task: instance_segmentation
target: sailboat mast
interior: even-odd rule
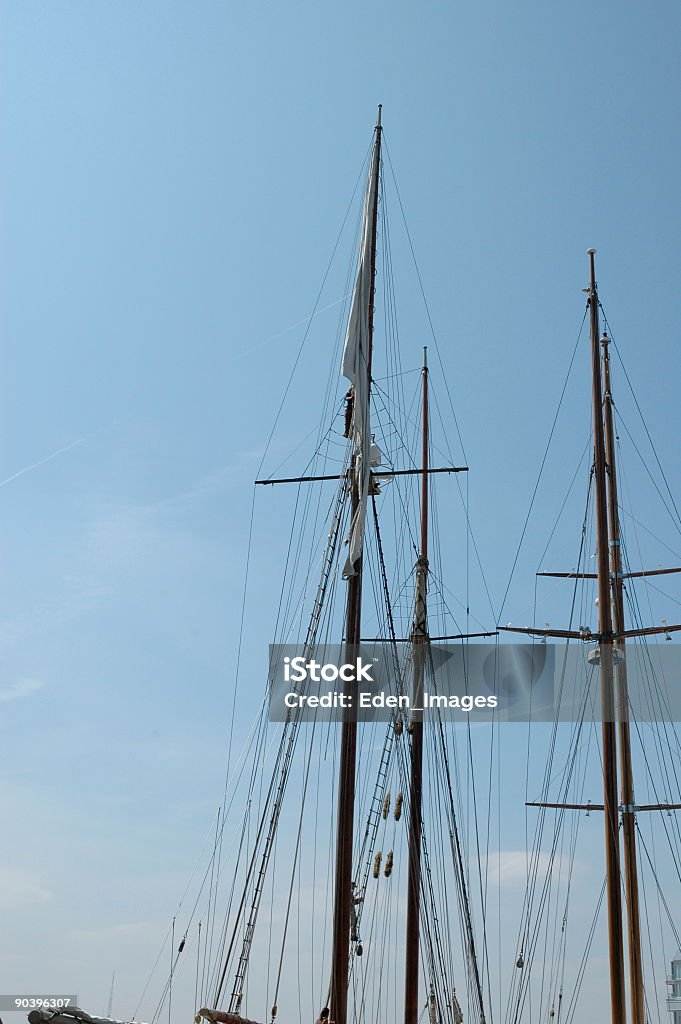
[[[419,1016],[419,956],[422,823],[423,725],[421,712],[415,712],[411,730],[411,738],[408,864],[405,982],[405,1003],[404,1024],[416,1024]],[[428,641],[426,602],[428,563],[428,485],[429,463],[429,419],[427,349],[424,348],[424,360],[422,374],[422,418],[421,536],[419,557],[416,568],[416,593],[413,629],[414,685],[413,700],[416,707],[420,707],[423,696],[424,673]]]
[[[625,1004],[623,931],[620,877],[620,862],[617,777],[617,746],[613,668],[612,618],[609,551],[607,477],[603,414],[603,393],[601,371],[598,299],[595,275],[595,249],[589,249],[590,275],[589,301],[592,360],[592,380],[594,451],[594,474],[597,544],[600,674],[602,714],[603,775],[608,923],[610,957],[611,1024],[625,1024]]]
[[[333,1024],[347,1024],[347,1007],[352,899],[352,853],[353,849],[357,731],[357,723],[347,718],[342,722],[339,769],[335,878],[329,1021]],[[381,146],[381,106],[379,105],[374,144],[372,193],[370,256],[370,284],[368,314],[368,353],[367,358],[368,386],[370,390],[373,337],[378,213],[378,199]],[[345,626],[346,661],[352,661],[360,641],[361,629],[362,579],[362,554],[348,583]],[[362,500],[356,474],[351,472],[351,521],[355,520]]]
[[[621,655],[615,659],[619,721],[620,782],[622,810],[625,891],[627,911],[629,970],[631,997],[632,1024],[644,1024],[645,1017],[641,944],[633,778],[627,672],[624,637],[615,640],[615,651]],[[606,333],[601,340],[603,360],[604,393],[605,446],[608,474],[608,497],[613,628],[616,634],[624,632],[624,594],[620,528],[619,524],[617,474],[614,423],[610,371],[609,338]]]

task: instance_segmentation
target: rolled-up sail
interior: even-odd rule
[[[202,1008],[199,1012],[198,1016],[210,1022],[210,1024],[256,1024],[258,1023],[242,1017],[236,1013],[205,1008]]]
[[[129,1022],[118,1021],[108,1017],[93,1016],[76,1006],[52,1010],[36,1008],[27,1013],[29,1024],[129,1024]]]

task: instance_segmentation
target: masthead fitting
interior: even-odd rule
[[[423,351],[423,368],[426,369],[428,364],[427,363],[427,346],[424,346]]]
[[[587,250],[587,254],[590,255],[595,255],[597,250],[594,248],[590,248]]]
[[[382,108],[382,104],[378,104],[377,122],[376,127],[381,129],[381,120]]]

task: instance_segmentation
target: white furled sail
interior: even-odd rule
[[[379,147],[375,145],[368,179],[364,205],[362,234],[357,273],[353,293],[343,353],[342,372],[352,385],[352,418],[350,432],[354,447],[353,473],[359,499],[359,503],[352,520],[348,539],[349,551],[343,574],[345,580],[355,575],[363,548],[366,512],[372,463],[369,396],[370,390],[370,356],[371,254],[374,211],[377,198]]]

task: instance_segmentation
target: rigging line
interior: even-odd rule
[[[468,758],[467,758],[473,805],[474,832],[478,880],[481,909],[483,945],[482,953],[483,959],[483,969],[489,971],[489,961],[487,941],[486,912],[486,880],[483,884],[481,848],[478,822],[479,818],[478,811],[477,789],[475,782],[475,770],[473,762],[473,756],[470,717],[466,722],[467,750]],[[488,866],[486,865],[485,872],[487,877]]]
[[[280,956],[274,994],[274,1004],[278,1002],[279,990],[283,965],[293,892],[297,870],[299,870],[299,858],[303,821],[313,753],[317,713],[315,713],[309,744],[309,748],[302,792],[301,805],[294,851],[293,864],[287,902]]]
[[[529,817],[528,798],[530,763],[531,724],[528,720],[526,756],[525,791],[526,806],[525,811],[525,831],[526,849],[529,855],[529,839],[528,835]],[[589,513],[591,489],[593,481],[593,466],[589,476],[583,523],[577,564],[581,563],[584,550],[584,541]],[[576,579],[573,588],[572,606],[570,618],[570,624],[572,621],[577,592],[577,581]],[[584,457],[583,452],[568,490],[569,495]],[[541,565],[557,525],[556,523],[538,564]],[[536,606],[538,579],[536,575],[534,588],[535,594],[535,622],[536,620]],[[527,883],[529,886],[530,873],[530,857],[527,861]],[[548,779],[545,783],[545,791],[548,792],[553,779]],[[558,517],[559,519],[567,499],[567,495]],[[531,856],[534,857],[534,849]],[[563,773],[567,770],[567,766]]]
[[[466,571],[468,582],[469,566],[469,540],[473,547],[477,564],[480,572],[485,592],[493,618],[498,621],[494,608],[476,537],[471,523],[469,497],[470,485],[469,474],[466,474],[466,497],[464,501],[461,484],[458,477],[455,481],[464,512],[467,526]],[[444,421],[437,397],[436,389],[431,386],[431,394],[445,438],[447,436],[444,427]],[[450,461],[453,462],[453,454],[449,445],[447,443]]]
[[[646,669],[645,673],[648,684],[645,691],[648,702],[651,723],[656,721],[659,714],[660,722],[664,727],[665,737],[668,742],[668,748],[671,754],[671,745],[668,740],[667,730],[673,719],[672,712],[665,693],[659,683],[650,652],[650,648],[648,644],[639,643],[634,646],[634,651],[646,662]],[[636,625],[640,626],[642,619],[638,598],[635,590],[626,592],[628,606],[631,615]],[[660,657],[660,666],[663,682],[667,682],[662,662]],[[674,765],[674,776],[677,789],[679,786],[679,779]],[[668,772],[665,768],[664,773],[671,791],[671,786]],[[651,701],[651,695],[657,697],[656,708]],[[675,728],[673,733],[678,748],[679,743]],[[657,755],[661,755],[661,746]],[[655,733],[659,735],[659,728]]]
[[[289,777],[289,770],[297,742],[298,732],[297,728],[301,712],[298,708],[286,721],[260,822],[252,856],[249,864],[248,873],[224,965],[216,991],[215,1000],[217,1004],[226,978],[230,960],[237,939],[239,922],[246,903],[248,887],[255,871],[260,840],[264,834],[267,821],[267,807],[273,796],[272,811],[261,855],[254,896],[248,916],[248,920],[232,994],[233,1003],[248,965],[252,937],[259,909],[262,889],[276,835],[281,808]],[[337,512],[334,525],[328,537],[327,548],[310,621],[304,651],[308,651],[315,642],[319,627],[321,614],[337,549],[342,513],[345,503],[345,491],[339,491]]]
[[[178,915],[197,872],[207,846],[209,839],[213,833],[213,824],[212,821],[206,833],[202,847],[182,896],[176,908],[175,915]],[[163,953],[166,944],[170,936],[172,925],[169,925],[158,955],[133,1013],[130,1019],[134,1020],[137,1016],[156,969]],[[210,861],[205,873],[203,881],[199,891],[202,891],[204,885],[210,868]]]
[[[195,1013],[198,1012],[199,1006],[198,998],[199,988],[199,978],[201,938],[201,920],[198,923],[198,933],[197,950],[196,969],[194,1003]]]
[[[268,479],[276,476],[286,464],[300,449],[309,439],[316,432],[319,438],[320,425],[327,420],[326,414],[323,414],[320,420],[305,436],[296,446],[269,474]],[[326,433],[319,440],[314,452],[305,466],[301,475],[305,475],[314,462],[317,457],[321,457],[321,448],[323,443],[329,441],[330,435],[335,430],[332,423]],[[342,401],[337,404],[334,420],[339,416],[343,406]],[[344,452],[347,446],[344,440],[339,446]],[[328,461],[329,457],[327,454],[324,461]]]
[[[234,683],[234,690],[231,709],[224,791],[223,796],[223,809],[226,798],[231,762],[234,727],[236,713],[237,697],[239,689],[239,679],[245,621],[246,603],[252,546],[255,505],[255,485],[253,485],[252,492],[248,535],[244,573],[244,581],[240,614],[240,621],[236,657]]]
[[[675,500],[664,471],[635,392],[628,374],[626,368],[623,358],[618,346],[614,341],[610,326],[599,300],[599,305],[603,314],[604,323],[609,333],[614,345],[618,358],[638,412],[657,464],[668,492],[671,501],[676,514],[678,524],[681,528],[681,514]]]
[[[555,986],[551,999],[552,1006],[558,1000],[560,1006],[564,989],[565,975],[567,956],[567,940],[568,920],[576,851],[581,820],[581,815],[574,817],[572,833],[569,850],[569,868],[566,886],[566,892],[561,927],[561,934],[557,959],[561,967],[555,980]],[[589,741],[584,760],[584,772],[579,792],[579,802],[584,802],[587,772],[587,767],[590,762],[589,757],[591,733],[589,731]],[[559,908],[556,904],[556,913]]]
[[[631,518],[633,522],[651,536],[655,540],[659,543],[668,551],[676,557],[681,559],[681,554],[672,548],[639,520],[628,510],[624,506],[619,505],[619,511]]]
[[[666,592],[656,585],[651,583],[646,579],[644,583],[646,590],[653,590],[660,595],[665,597],[665,599],[677,605],[681,605],[681,601]]]
[[[540,569],[542,565],[556,531],[578,475],[580,471],[585,457],[592,443],[592,432],[589,437],[584,447],[562,503],[555,522],[541,556],[537,564],[537,568]],[[594,475],[592,470],[590,476]]]
[[[372,385],[397,379],[398,378],[414,374],[422,374],[422,367],[416,367],[411,369],[402,371],[396,371],[388,375],[376,378],[372,377]]]
[[[620,412],[618,415],[618,421],[624,429],[630,441],[641,461],[665,509],[669,515],[675,527],[681,531],[679,523],[675,520],[674,513],[678,516],[678,511],[672,499],[674,514],[670,508],[666,500],[645,459]]]
[[[645,922],[648,941],[648,949],[651,965],[653,965],[653,975],[654,971],[655,956],[654,956],[649,913],[648,908],[648,904],[645,885],[641,885],[643,901]],[[658,985],[653,985],[657,1010],[658,1022],[661,1017],[661,1010],[658,992]],[[650,1016],[647,990],[647,986],[644,990],[644,996],[649,1018]]]
[[[554,815],[554,831],[546,874],[539,896],[539,905],[536,915],[535,932],[530,932],[535,894],[539,879],[541,844],[546,818],[546,808],[541,808],[535,835],[535,843],[533,851],[533,874],[531,884],[525,898],[524,914],[527,906],[527,924],[521,928],[522,944],[517,946],[519,950],[524,948],[528,965],[533,961],[547,897],[550,891],[557,848],[565,816],[564,808]],[[514,1020],[517,1021],[530,991],[530,976],[529,971],[524,971],[518,982],[518,995]],[[563,792],[568,794],[576,762],[576,751],[572,752],[566,771]],[[553,761],[556,739],[556,727],[557,723],[554,718],[554,727],[551,744],[551,751],[547,765],[546,773],[550,773],[550,767]],[[588,693],[585,691],[582,718],[585,712]],[[511,993],[507,1010],[507,1018],[510,1011],[512,993]]]
[[[679,788],[679,780],[676,770],[675,757],[671,757],[675,786],[672,786],[668,768],[663,753],[660,725],[662,725],[668,751],[672,755],[672,746],[669,739],[668,730],[672,717],[666,696],[659,684],[653,664],[649,646],[645,644],[637,644],[634,649],[646,661],[646,676],[648,684],[646,691],[651,722],[655,722],[659,715],[659,725],[654,731],[655,743],[659,766],[666,781],[669,792]],[[627,591],[628,601],[634,620],[638,623],[642,620],[637,595],[635,591]],[[651,783],[655,789],[652,773],[649,768],[645,748],[642,749]],[[657,696],[657,707],[653,708],[650,695]],[[671,729],[678,748],[679,744],[676,729]],[[637,721],[636,728],[641,744],[644,744]],[[660,662],[663,679],[666,683],[665,673]],[[628,559],[625,552],[625,557],[628,566]],[[676,823],[676,817],[672,820]]]
[[[550,431],[547,443],[541,462],[536,482],[533,490],[529,508],[523,526],[522,531],[499,613],[499,619],[502,616],[522,547],[547,459],[568,384],[574,362],[577,353],[588,311],[587,305],[580,327],[570,361]]]
[[[681,949],[681,936],[678,931],[673,918],[652,860],[640,828],[637,821],[635,823],[636,831],[647,858],[648,863],[669,921],[677,946]]]
[[[606,879],[604,879],[588,935],[586,945],[578,971],[577,977],[566,1013],[567,1013],[566,1024],[570,1024],[576,1011],[578,998],[580,993],[597,924],[601,909],[606,888]]]
[[[344,463],[342,476],[340,477],[336,491],[320,527],[320,522],[322,495],[321,488],[316,491],[316,505],[313,512],[312,522],[309,527],[313,499],[310,490],[299,485],[298,492],[305,494],[298,538],[297,546],[292,557],[289,549],[287,553],[286,568],[292,562],[293,566],[285,609],[281,638],[282,642],[291,635],[296,618],[300,627],[303,628],[308,588],[313,574],[319,565],[313,554],[307,561],[307,568],[303,579],[299,579],[298,568],[301,563],[305,537],[308,528],[313,539],[317,536],[317,531],[320,530],[318,541],[311,543],[312,551],[325,550],[325,541],[329,541],[326,525],[329,519],[334,520],[334,510],[346,495],[346,463]],[[296,534],[294,514],[294,524],[291,531],[290,544]],[[284,583],[280,599],[280,608],[286,588]],[[294,604],[296,586],[299,587],[298,597]],[[290,620],[285,619],[292,612]],[[298,504],[298,495],[296,501],[296,511]],[[279,614],[276,622],[278,628]]]
[[[173,956],[175,945],[175,918],[173,918],[172,927],[172,936],[171,957],[169,991],[168,1006],[168,1024],[171,1024],[172,996],[173,966]]]
[[[351,293],[348,292],[336,300],[313,313],[301,319],[285,328],[245,349],[234,354],[233,358],[238,359],[252,355],[252,353],[274,341],[293,330],[308,323],[312,319],[335,307],[346,300]]]
[[[203,892],[204,887],[212,866],[213,858],[211,858],[205,872],[203,880],[198,892],[187,924],[186,931],[188,931],[192,923]],[[237,866],[240,861],[242,848],[247,827],[247,823],[250,812],[250,799],[244,815],[241,836],[238,846],[237,855]],[[233,880],[228,903],[228,912],[230,911],[236,882],[236,876]],[[222,837],[227,816],[225,813],[222,819],[222,824],[220,828],[220,850],[222,845]],[[204,939],[204,973],[205,971],[205,961],[208,938],[207,930]],[[201,997],[205,992],[205,978],[201,987]],[[234,797],[227,808],[227,813],[234,799]]]
[[[659,891],[656,893],[659,931],[660,939],[660,946],[665,960],[669,959],[667,945],[669,939],[665,939],[665,935],[662,914],[662,906]],[[657,853],[653,844],[652,854],[652,858],[655,868],[657,865]],[[650,828],[651,838],[653,840],[653,823],[651,818],[648,823]]]
[[[668,734],[668,723],[673,718],[668,702],[657,677],[648,645],[637,645],[634,649],[647,663],[646,677],[649,684],[646,689],[651,722],[656,720],[658,713],[663,726],[668,749],[672,754],[672,748]],[[626,591],[627,603],[634,622],[640,628],[642,618],[636,588]],[[663,758],[660,728],[655,730],[656,747],[659,764],[671,791],[669,773]],[[647,585],[645,589],[651,622],[654,618],[650,593],[651,589],[664,593],[656,587]],[[664,669],[660,652],[657,645],[659,664],[663,683],[669,685]],[[627,571],[631,568],[626,547],[623,551]],[[657,690],[657,709],[652,708],[651,696],[653,696]],[[639,556],[641,558],[640,542],[635,526],[634,529]],[[672,733],[679,749],[679,739],[675,728]],[[679,781],[674,767],[674,775],[678,789]],[[672,764],[676,763],[672,757]],[[669,595],[665,595],[674,601]]]
[[[208,930],[210,927],[210,935],[208,949],[208,960],[210,964],[212,957],[216,917],[217,913],[217,898],[220,874],[220,861],[222,846],[223,829],[219,827],[220,823],[218,818],[218,827],[216,830],[215,844],[213,852],[213,861],[216,862],[216,869],[214,883],[211,876],[211,885],[209,893],[208,911],[206,925],[206,938],[208,943]]]
[[[333,392],[338,390],[339,382],[337,367],[339,362],[342,339],[346,331],[349,313],[347,300],[341,308],[337,323],[335,337],[328,366],[327,378],[321,405],[328,414]],[[356,271],[356,258],[351,257],[348,262],[344,287],[348,299],[353,294],[354,286],[353,275]],[[360,233],[362,224],[362,210],[358,209],[353,242],[350,252],[356,254],[358,250]],[[320,423],[319,434],[321,436],[322,425]]]
[[[310,331],[312,321],[317,312],[318,306],[337,250],[351,209],[353,205],[358,186],[363,177],[368,157],[367,153],[358,176],[337,237],[319,289],[302,339],[277,412],[256,474],[259,477],[266,458],[292,383],[293,378],[297,368]]]
[[[533,911],[536,874],[539,864],[539,856],[546,818],[545,809],[541,809],[537,820],[531,858],[532,870],[532,879],[528,879],[521,917],[521,922],[517,944],[517,952],[523,947],[527,948]],[[541,791],[542,799],[546,799],[552,780],[552,769],[556,748],[558,723],[556,714],[552,728],[551,738]],[[578,565],[581,564],[584,551],[589,509],[590,487],[586,498],[584,519],[582,527],[578,560]],[[577,581],[575,579],[570,616],[570,624],[572,622],[577,595]],[[559,701],[562,694],[563,681],[566,665],[564,661],[559,694]],[[511,994],[507,1006],[507,1018],[511,1012]],[[518,1000],[521,995],[522,979],[518,981]],[[524,918],[527,924],[522,924]],[[567,766],[563,773],[564,778]]]
[[[432,336],[445,385],[462,453],[467,462],[467,457],[453,402],[444,369],[439,346],[426,296],[424,287],[404,209],[389,151],[386,144],[385,150],[401,212],[406,234],[412,257]]]
[[[442,718],[438,710],[437,717],[440,750],[447,789],[449,818],[449,836],[455,867],[455,876],[457,887],[461,895],[462,910],[465,921],[465,928],[468,945],[469,963],[474,975],[473,979],[482,1020],[484,1024],[484,999],[482,983],[479,973],[476,945],[462,850],[453,792],[452,778]],[[432,650],[429,650],[429,656],[432,670]],[[492,1013],[490,1004],[490,1023],[492,1020]],[[484,929],[484,912],[483,914],[483,931]]]
[[[443,607],[454,623],[458,625],[455,614],[446,601],[444,594],[446,592],[461,608],[474,623],[479,627],[481,631],[485,631],[486,627],[476,616],[469,612],[468,608],[461,600],[447,585],[441,577],[433,572],[430,576],[440,589],[439,594]]]
[[[404,412],[402,408],[389,393],[378,386],[376,390],[385,401],[385,412],[408,457],[411,467],[418,468],[410,450],[412,446],[407,444],[402,433],[392,418],[388,406],[394,406],[397,411],[403,414],[404,423],[403,428],[409,426],[413,427],[415,438],[419,435],[421,429],[419,420],[412,416],[412,411],[420,394],[420,379],[417,383],[408,411]],[[449,447],[446,452],[431,440],[430,443],[431,449],[453,464],[454,460]],[[372,386],[376,383],[372,380]]]
[[[250,796],[243,819],[240,838],[236,858],[236,866],[224,917],[224,922],[221,932],[221,936],[213,969],[206,983],[202,985],[202,1001],[207,992],[216,984],[216,976],[219,969],[219,963],[223,955],[226,943],[229,921],[234,899],[236,888],[238,867],[241,861],[242,852],[247,845],[248,837],[248,828],[250,819],[251,800]]]
[[[640,730],[640,725],[636,719],[634,719],[638,739],[641,746],[641,751],[648,776],[649,784],[652,790],[658,803],[662,802],[657,789],[649,759],[647,755]],[[669,832],[665,819],[666,815],[662,815],[664,831],[667,838],[672,856],[672,862],[674,865],[679,881],[681,881],[681,868],[678,857],[678,848],[676,851],[671,837],[673,836],[676,841],[676,834],[672,825],[672,836]],[[673,792],[674,788],[665,765],[663,773],[666,778],[667,786],[667,792]],[[678,790],[678,778],[674,765],[673,771]],[[674,824],[677,824],[676,814],[673,819]],[[671,747],[668,741],[668,748],[671,754]],[[661,759],[661,750],[658,750],[658,755]],[[658,734],[659,738],[659,730],[656,730]]]

